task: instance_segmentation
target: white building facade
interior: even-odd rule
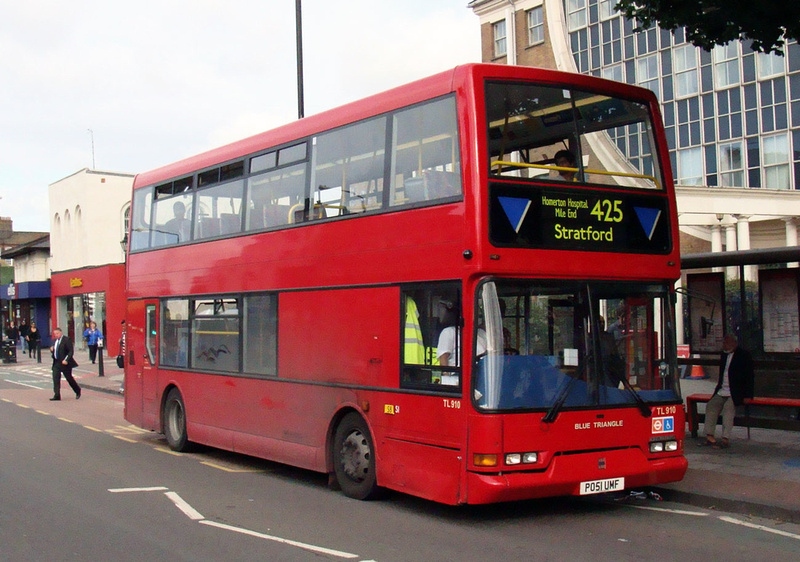
[[[83,347],[83,332],[89,322],[95,321],[115,354],[125,310],[125,253],[121,243],[127,231],[132,186],[134,175],[130,174],[83,169],[49,186],[51,269],[51,302],[53,327],[60,326],[75,342],[79,349]]]

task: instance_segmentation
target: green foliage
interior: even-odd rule
[[[698,46],[709,50],[716,45],[723,45],[732,40],[750,40],[752,49],[756,51],[783,53],[785,40],[800,39],[800,2],[793,1],[755,0],[620,0],[616,5],[616,9],[628,18],[635,19],[638,24],[637,31],[649,28],[656,24],[663,29],[672,30],[685,26],[687,40]]]

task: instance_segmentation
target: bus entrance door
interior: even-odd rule
[[[143,421],[145,427],[155,428],[158,423],[158,409],[153,407],[153,403],[156,399],[157,388],[158,334],[158,301],[146,301],[144,313],[144,351],[141,370],[142,374],[141,381],[141,402]]]
[[[651,303],[645,299],[635,298],[628,298],[625,304],[625,316],[627,320],[625,344],[625,357],[627,368],[627,379],[635,389],[648,390],[659,387],[654,385],[653,377],[654,359],[654,340],[653,307]]]
[[[155,365],[157,338],[157,300],[149,301],[131,301],[129,305],[126,330],[126,355],[124,395],[125,403],[125,418],[130,422],[141,427],[156,430],[157,417],[149,414],[145,420],[145,396],[155,388]]]

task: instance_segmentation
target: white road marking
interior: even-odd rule
[[[624,506],[638,509],[670,513],[674,514],[694,516],[700,517],[704,517],[710,515],[707,513],[683,510],[664,508],[652,507],[648,506],[630,505],[629,504]]]
[[[250,536],[280,543],[323,554],[349,559],[358,558],[358,555],[317,546],[265,534],[208,520],[204,520],[199,523],[206,525],[243,534]]]
[[[165,495],[188,517],[193,520],[197,521],[205,519],[202,515],[193,508],[176,493],[171,491],[169,492],[165,492]]]
[[[42,389],[42,387],[37,385],[27,384],[22,382],[10,380],[6,379],[6,382],[23,386],[30,388],[38,389]]]
[[[161,491],[167,491],[169,488],[161,486],[157,486],[155,487],[144,487],[122,488],[108,489],[109,492],[114,493],[125,493],[138,492]]]
[[[750,523],[725,516],[721,516],[718,518],[722,521],[763,531],[798,540],[800,540],[800,535],[774,529],[761,525]]]
[[[357,554],[350,553],[283,538],[208,520],[184,500],[175,492],[170,491],[165,487],[155,486],[157,487],[140,487],[107,489],[112,493],[146,492],[155,491],[165,491],[165,495],[188,517],[193,520],[205,525],[253,537],[280,543],[317,553],[348,559],[358,558]]]

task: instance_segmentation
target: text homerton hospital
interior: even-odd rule
[[[574,228],[566,227],[559,223],[554,224],[555,238],[559,240],[570,240],[608,242],[613,242],[613,226],[606,229],[596,229],[591,226],[587,226],[580,228]],[[589,205],[588,200],[567,198],[567,199],[552,198],[542,194],[542,206],[549,207],[575,209],[582,209],[589,210]],[[577,215],[570,215],[573,218]]]

